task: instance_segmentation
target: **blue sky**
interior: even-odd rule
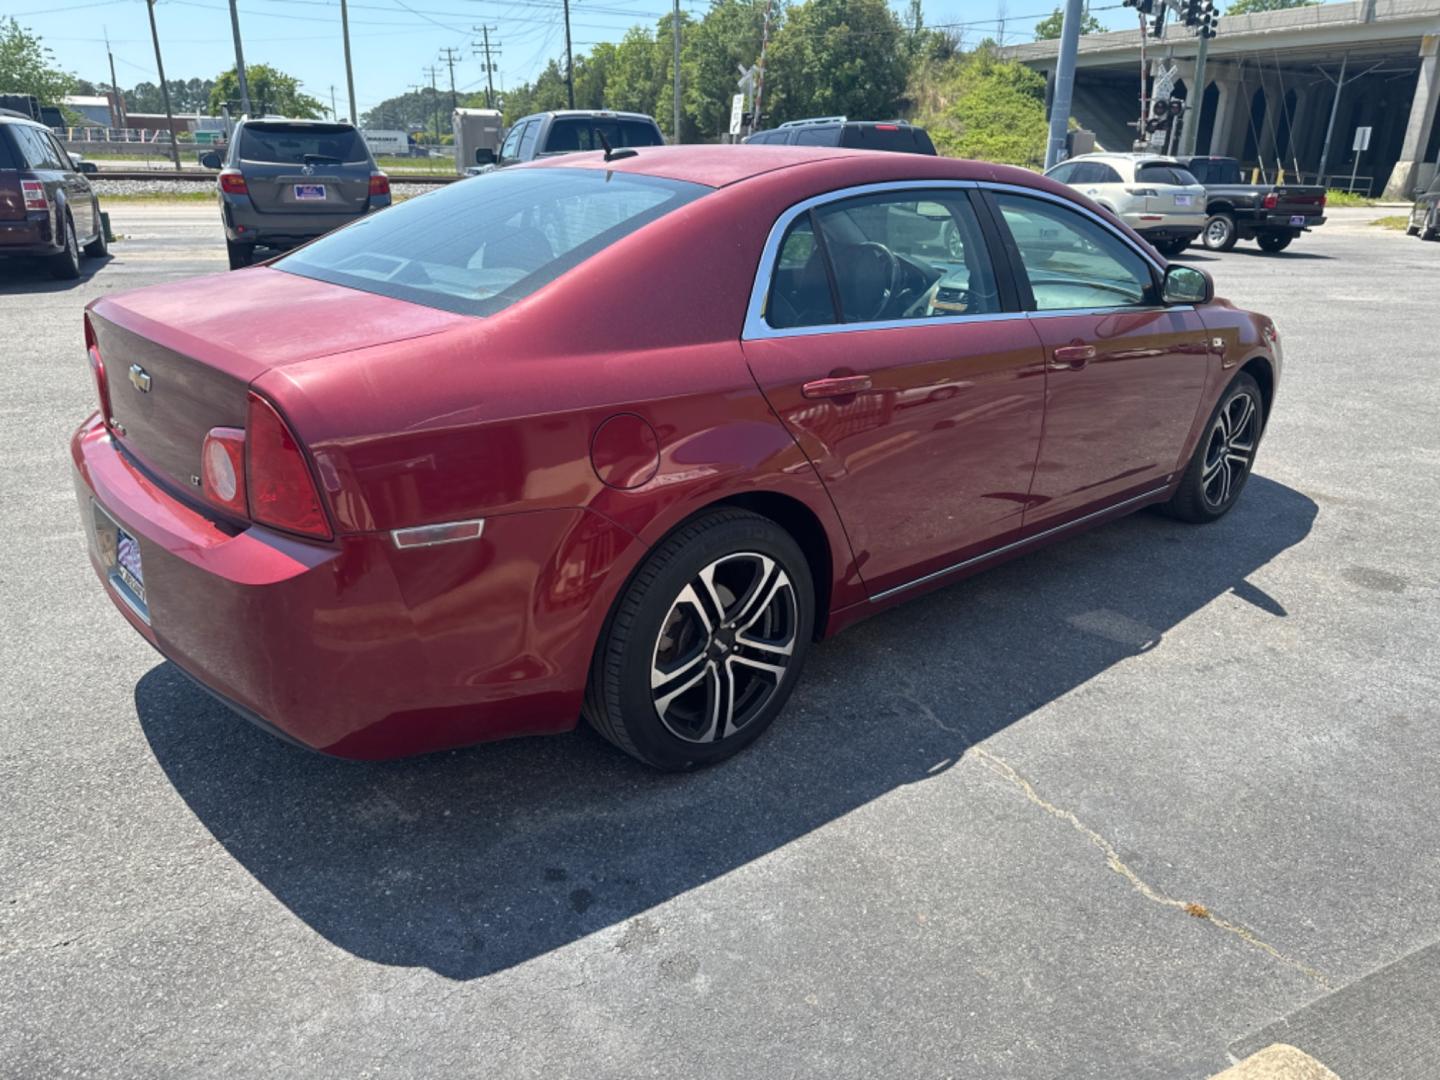
[[[483,89],[483,71],[469,44],[481,36],[471,27],[490,24],[492,45],[500,44],[496,89],[529,80],[564,48],[561,0],[348,0],[357,97],[361,112],[427,78],[422,70],[432,63],[441,66],[440,87],[448,90],[449,74],[439,57],[445,46],[456,48],[455,83],[462,90]],[[122,87],[157,78],[143,0],[13,0],[0,0],[0,17],[12,15],[44,39],[62,66],[93,82],[109,81],[104,39],[108,31]],[[329,104],[332,83],[342,115],[346,110],[338,0],[238,0],[246,63],[267,62],[301,79],[306,91]],[[227,0],[158,0],[156,12],[167,75],[171,78],[212,77],[234,63]],[[1006,42],[1031,40],[1034,20],[1052,10],[1056,0],[925,0],[926,24],[964,23],[968,41],[997,35],[999,15],[1006,15]],[[631,24],[650,25],[669,8],[666,0],[571,0],[571,17],[575,51],[583,51],[597,41],[617,41]],[[1100,19],[1117,26],[1130,11],[1097,10]],[[681,0],[682,8],[699,16],[708,6],[708,0]],[[1095,0],[1098,9],[1119,1]]]

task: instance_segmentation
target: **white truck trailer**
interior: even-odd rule
[[[497,159],[504,132],[501,112],[491,109],[457,109],[453,112],[452,125],[454,140],[456,171],[463,174],[472,166],[492,164]]]

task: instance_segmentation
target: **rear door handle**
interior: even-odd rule
[[[1095,347],[1090,345],[1074,345],[1055,348],[1053,354],[1053,361],[1050,366],[1052,370],[1076,370],[1083,369],[1097,354]]]
[[[820,398],[850,396],[871,389],[873,380],[867,375],[851,375],[849,376],[833,376],[808,382],[802,385],[802,395],[807,398]]]

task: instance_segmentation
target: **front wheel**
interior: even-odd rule
[[[1264,426],[1263,401],[1259,386],[1251,376],[1242,372],[1232,382],[1216,407],[1175,493],[1165,507],[1172,516],[1193,523],[1208,523],[1223,517],[1235,504],[1251,471]]]
[[[596,651],[586,691],[583,715],[603,737],[648,765],[671,771],[717,762],[734,754],[758,738],[781,711],[795,685],[808,650],[814,624],[814,589],[807,561],[793,538],[771,520],[743,510],[728,509],[702,515],[675,533],[654,551],[621,595]]]
[[[1222,212],[1210,216],[1207,220],[1201,235],[1203,245],[1207,250],[1224,252],[1232,250],[1238,241],[1238,231],[1233,216]]]
[[[1293,241],[1295,235],[1288,233],[1264,233],[1257,238],[1257,242],[1262,251],[1269,253],[1277,253],[1286,249]]]

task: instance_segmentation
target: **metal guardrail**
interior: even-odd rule
[[[88,174],[91,180],[122,180],[129,181],[174,180],[199,183],[216,181],[217,173],[211,171],[162,169],[150,170],[111,170],[103,168],[94,173]],[[387,174],[392,185],[399,183],[434,184],[445,184],[467,178],[462,176],[450,174],[415,174],[392,172]]]

